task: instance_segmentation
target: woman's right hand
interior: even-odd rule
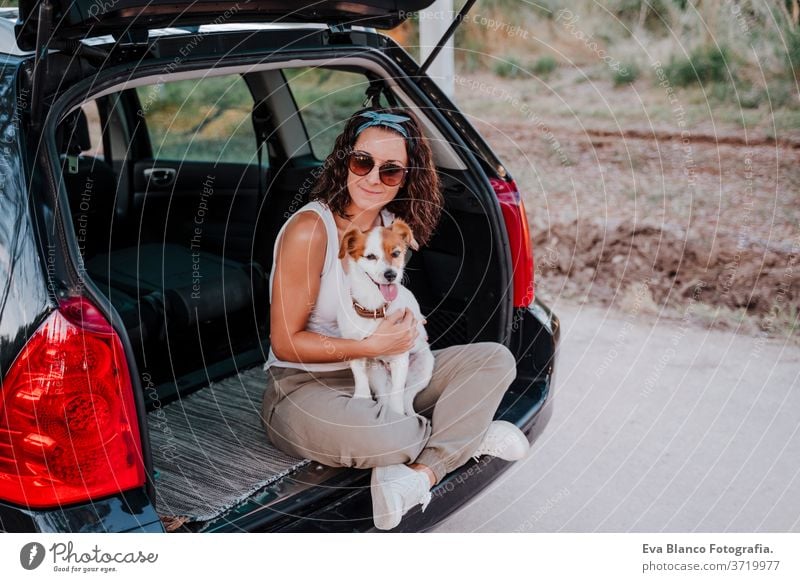
[[[388,315],[383,319],[373,334],[363,340],[368,349],[370,357],[399,354],[408,351],[415,345],[418,334],[417,322],[411,309],[407,308],[404,310],[395,312]]]

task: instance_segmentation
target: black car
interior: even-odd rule
[[[533,440],[546,423],[559,326],[557,318],[534,295],[533,257],[527,220],[517,183],[466,118],[404,49],[376,29],[391,28],[431,2],[297,2],[290,9],[269,0],[232,3],[203,0],[20,0],[19,10],[0,11],[0,134],[2,138],[0,209],[0,531],[365,531],[373,529],[368,471],[328,467],[286,455],[269,445],[259,418],[269,340],[268,285],[274,238],[282,225],[304,202],[347,116],[366,105],[406,107],[417,115],[431,144],[444,195],[443,217],[430,243],[410,258],[408,284],[421,304],[433,348],[479,341],[501,341],[517,356],[517,374],[496,415],[515,424]],[[511,465],[486,456],[466,464],[437,485],[427,511],[411,510],[396,530],[427,531],[462,507]]]

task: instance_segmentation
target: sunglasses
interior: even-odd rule
[[[368,153],[360,151],[354,151],[349,154],[348,161],[348,167],[351,172],[358,176],[365,176],[369,174],[375,165],[375,161],[372,156]],[[379,178],[384,185],[392,187],[400,184],[403,180],[408,169],[393,162],[386,162],[379,167]]]

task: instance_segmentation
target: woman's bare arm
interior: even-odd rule
[[[326,363],[407,351],[413,346],[418,331],[413,314],[401,312],[383,322],[373,335],[363,340],[355,340],[325,336],[305,329],[312,309],[317,300],[326,252],[327,235],[323,219],[315,213],[303,212],[294,216],[281,237],[277,251],[270,312],[270,339],[273,351],[278,358],[285,361],[311,363]]]

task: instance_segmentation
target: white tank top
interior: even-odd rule
[[[296,212],[315,211],[322,219],[326,229],[327,239],[325,260],[322,272],[318,297],[307,322],[306,330],[332,337],[341,337],[337,322],[337,311],[340,299],[347,299],[349,292],[341,263],[338,257],[340,240],[332,211],[324,202],[316,200],[308,203]],[[278,360],[270,346],[268,358],[264,366],[265,371],[271,366],[295,368],[320,372],[344,369],[349,367],[349,361],[343,361],[319,363],[307,363]],[[273,281],[276,265],[278,242],[290,221],[286,221],[280,230],[275,240],[273,251],[273,262],[269,280],[269,296],[271,304]],[[394,214],[384,208],[380,213],[383,226],[389,226],[394,221]]]

